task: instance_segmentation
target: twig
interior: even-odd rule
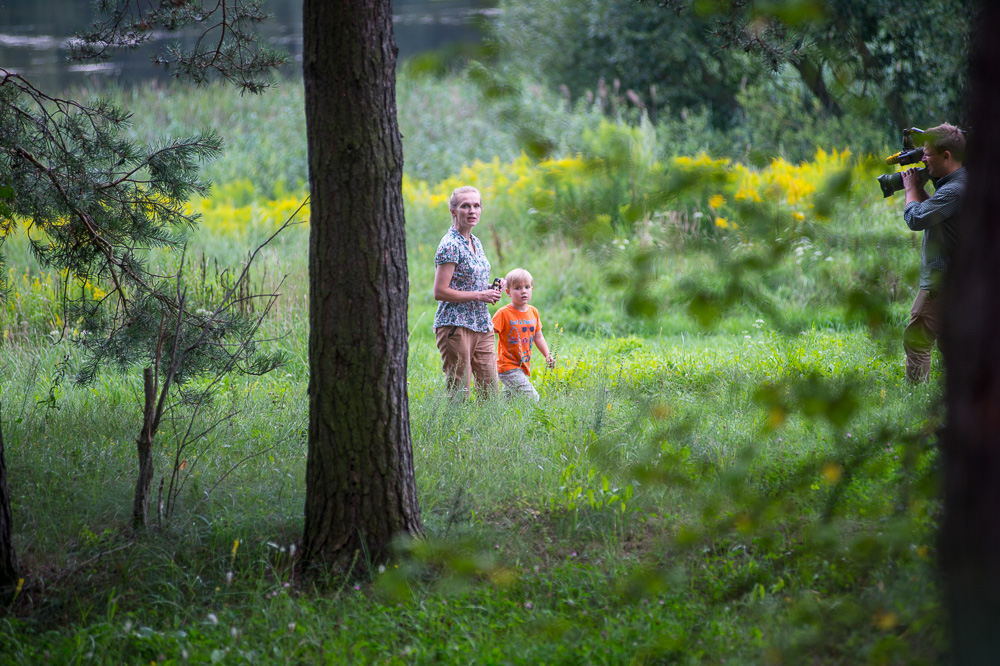
[[[74,574],[104,557],[124,550],[134,545],[136,542],[131,540],[122,545],[100,553],[80,563],[73,567],[69,567],[58,573],[51,581],[52,584],[57,583],[69,576]]]

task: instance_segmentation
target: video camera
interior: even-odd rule
[[[914,127],[903,130],[903,150],[886,158],[886,164],[903,166],[923,162],[923,140],[924,130]],[[889,197],[903,188],[902,172],[880,175],[877,179],[884,197]],[[926,166],[918,170],[922,182],[926,182],[928,176]],[[919,142],[919,146],[914,143]]]

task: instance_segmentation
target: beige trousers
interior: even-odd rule
[[[474,379],[476,394],[481,397],[494,396],[499,390],[496,363],[494,332],[482,333],[458,326],[445,326],[435,329],[435,335],[448,385],[448,391],[454,396],[468,397],[470,389],[470,379]]]

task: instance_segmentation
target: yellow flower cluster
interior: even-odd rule
[[[725,158],[713,159],[704,152],[693,157],[687,156],[678,156],[673,159],[673,165],[678,168],[694,170],[727,170],[732,160]]]
[[[439,210],[445,207],[452,191],[458,187],[472,184],[481,192],[484,202],[507,201],[528,202],[540,195],[551,194],[551,182],[557,182],[563,185],[579,185],[584,183],[587,177],[587,162],[580,156],[546,160],[536,163],[523,154],[516,159],[505,163],[496,158],[488,162],[476,161],[471,165],[466,165],[456,174],[432,186],[423,181],[404,178],[403,185],[404,205]]]
[[[63,330],[64,322],[61,316],[65,282],[68,272],[65,268],[59,272],[47,271],[36,273],[21,271],[11,267],[7,270],[7,283],[11,289],[10,297],[0,300],[0,322],[2,326],[2,341],[7,342],[16,337],[28,335],[30,331],[58,334]],[[87,280],[74,276],[69,285],[70,298],[78,298],[82,295],[79,290],[82,282],[83,296],[96,301],[104,298],[108,295],[101,287]]]
[[[7,272],[7,283],[11,290],[9,297],[0,300],[0,325],[3,329],[2,336],[3,342],[7,342],[19,336],[26,336],[28,331],[53,330],[61,330],[62,320],[59,314],[61,289],[55,274],[51,273],[32,274],[26,271],[22,272],[10,267]]]
[[[672,158],[666,167],[666,173],[684,174],[692,185],[685,205],[706,206],[712,211],[707,218],[720,228],[738,228],[729,206],[750,203],[771,203],[790,208],[793,219],[802,221],[811,207],[810,198],[830,175],[849,166],[850,150],[828,151],[818,149],[813,161],[794,165],[778,157],[763,169],[749,166],[724,158],[715,159],[704,153]],[[458,186],[471,184],[477,187],[491,207],[522,211],[536,204],[552,200],[558,189],[565,191],[584,191],[595,177],[595,162],[578,155],[535,162],[523,154],[511,162],[495,158],[463,166],[455,175],[434,184],[404,176],[402,191],[405,210],[441,211],[446,208],[449,195]],[[193,199],[188,212],[201,214],[200,227],[211,233],[239,235],[250,229],[275,228],[295,212],[306,196],[302,193],[282,195],[274,199],[256,198],[249,183],[236,182],[221,187],[222,196]],[[307,205],[298,216],[304,222],[308,221],[309,209]],[[651,163],[645,169],[664,170],[659,163]]]
[[[818,148],[814,161],[794,165],[781,158],[775,158],[766,169],[752,169],[738,163],[734,168],[738,176],[739,188],[734,196],[737,200],[748,199],[758,202],[764,200],[796,206],[802,204],[808,197],[816,192],[819,185],[832,174],[847,167],[852,153],[848,150],[827,152]]]
[[[703,155],[693,158],[685,157],[675,158],[674,165],[689,169],[700,169],[707,173],[714,172],[721,191],[708,197],[707,206],[713,210],[716,227],[727,228],[735,225],[719,215],[728,202],[727,194],[735,204],[756,203],[769,203],[791,208],[791,217],[798,222],[806,219],[806,211],[812,208],[811,198],[831,175],[850,167],[851,152],[847,150],[829,152],[818,148],[814,161],[792,164],[781,158],[775,158],[767,167],[761,168],[750,167],[740,163],[730,164],[728,160],[714,160]]]
[[[202,215],[198,226],[213,233],[225,235],[240,235],[251,229],[274,229],[284,223],[302,204],[305,198],[304,193],[285,195],[273,200],[262,199],[243,205],[238,204],[227,198],[194,198],[189,204],[188,213]],[[295,220],[307,222],[309,217],[309,207],[307,203],[299,213]]]

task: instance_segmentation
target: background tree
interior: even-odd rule
[[[596,96],[608,112],[607,98],[609,92],[623,97],[628,93],[649,108],[653,118],[660,111],[678,114],[684,109],[708,109],[716,126],[727,127],[733,123],[739,107],[736,98],[747,62],[715,47],[710,40],[711,21],[692,12],[674,13],[652,5],[643,5],[631,0],[589,0],[572,3],[550,0],[538,2],[506,2],[494,28],[504,58],[542,79],[554,89],[561,88],[573,101]]]
[[[408,281],[402,196],[402,146],[396,118],[395,73],[397,50],[393,35],[391,1],[333,2],[305,0],[303,10],[304,50],[303,64],[311,199],[310,261],[310,406],[303,561],[306,565],[363,563],[384,557],[393,538],[400,534],[420,535],[423,531],[416,494],[406,386]]]
[[[824,109],[838,115],[845,105],[902,129],[929,118],[950,118],[958,123],[965,111],[963,103],[975,1],[971,0],[935,0],[904,7],[890,1],[831,0],[821,3],[801,1],[767,4],[751,0],[734,0],[719,4],[725,8],[715,19],[712,31],[716,44],[727,50],[738,49],[762,56],[775,72],[786,61],[798,72],[802,82]],[[658,4],[679,11],[711,12],[711,6],[694,4],[686,0],[663,0]]]
[[[727,129],[747,124],[747,115],[770,112],[779,105],[802,105],[809,113],[837,117],[848,113],[856,124],[877,124],[894,132],[932,117],[961,122],[963,91],[973,10],[973,0],[933,0],[903,7],[888,1],[841,0],[763,3],[752,0],[695,3],[690,0],[588,0],[582,3],[542,0],[533,3],[505,2],[503,16],[496,22],[496,34],[507,58],[554,88],[565,85],[576,100],[589,90],[598,93],[598,81],[619,81],[623,92],[631,89],[644,106],[674,116],[707,109],[716,128]],[[768,85],[765,70],[794,72],[806,94],[800,98]],[[767,86],[768,102],[757,107],[745,92],[758,86]],[[857,149],[857,133],[843,139]]]

